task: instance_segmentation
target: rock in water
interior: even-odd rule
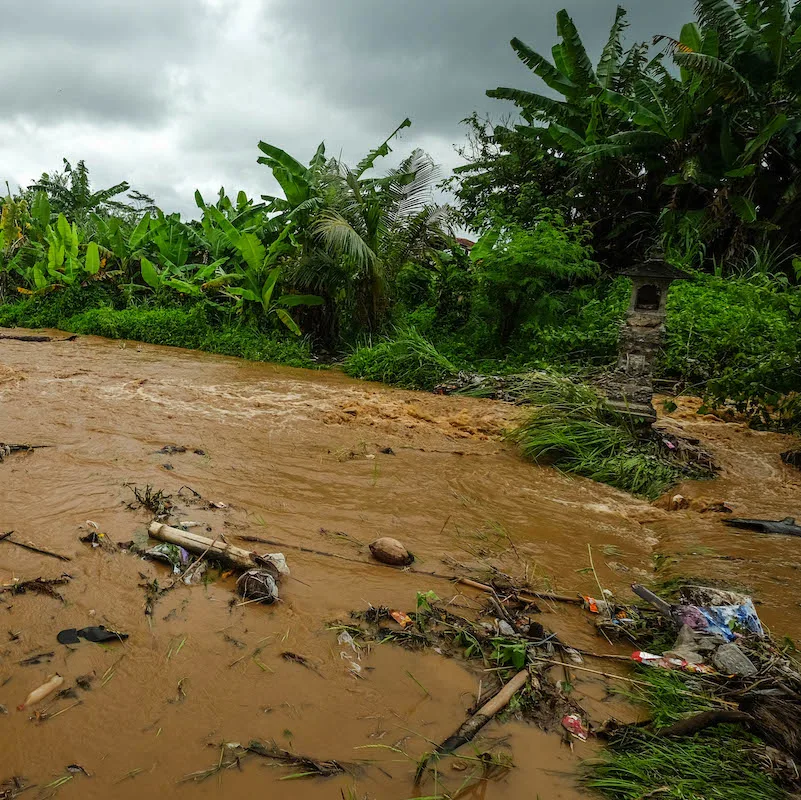
[[[398,540],[387,537],[383,537],[372,542],[369,546],[372,556],[378,561],[385,564],[396,566],[406,566],[412,563],[414,558]]]
[[[793,450],[781,453],[781,458],[784,463],[801,469],[801,450],[791,451]]]

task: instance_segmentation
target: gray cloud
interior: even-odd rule
[[[538,84],[509,48],[509,39],[516,35],[545,54],[556,40],[555,17],[560,2],[521,0],[217,0],[140,0],[123,3],[106,0],[29,0],[6,13],[0,31],[0,176],[24,185],[44,171],[58,168],[62,157],[86,160],[98,186],[126,179],[170,209],[194,214],[193,190],[197,186],[208,198],[222,185],[257,196],[275,189],[269,170],[256,164],[257,142],[263,138],[307,160],[323,138],[331,151],[353,161],[376,144],[408,115],[415,124],[398,145],[398,152],[422,145],[449,169],[458,162],[452,146],[464,136],[458,122],[475,110],[500,117],[512,107],[486,98],[485,90],[502,84],[533,89]],[[691,1],[638,0],[630,15],[629,42],[647,39],[655,33],[675,33],[691,16]],[[614,14],[615,0],[574,0],[569,6],[589,49],[596,55],[606,37]]]

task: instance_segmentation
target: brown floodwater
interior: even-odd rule
[[[591,546],[599,581],[625,599],[631,582],[681,574],[736,583],[752,592],[763,620],[776,634],[801,638],[798,586],[801,540],[731,531],[704,504],[725,499],[742,516],[780,518],[799,512],[801,472],[781,464],[779,454],[795,440],[698,415],[689,400],[661,424],[702,440],[724,468],[717,481],[688,483],[677,490],[693,502],[688,510],[671,511],[597,484],[527,464],[500,437],[521,411],[503,403],[414,393],[351,380],[337,371],[306,371],[168,348],[83,337],[72,343],[27,343],[0,339],[0,441],[52,445],[0,463],[0,532],[71,557],[66,563],[0,541],[0,584],[68,573],[73,579],[60,589],[65,602],[37,594],[0,595],[0,701],[10,712],[0,718],[0,782],[15,775],[66,798],[239,797],[265,790],[298,800],[346,797],[395,800],[455,791],[473,773],[474,761],[443,762],[440,786],[413,787],[414,759],[458,728],[478,692],[481,670],[430,652],[412,653],[387,643],[362,654],[362,679],[355,679],[330,624],[369,604],[413,611],[417,591],[432,591],[458,606],[477,606],[481,598],[442,579],[372,565],[362,546],[380,535],[398,537],[417,555],[416,569],[452,575],[487,561],[566,593],[598,594],[594,576],[587,570]],[[183,485],[226,508],[186,507],[186,515],[235,544],[245,533],[348,556],[364,564],[284,549],[293,575],[281,583],[282,601],[274,606],[232,605],[234,577],[174,589],[146,617],[144,583],[156,577],[162,586],[171,581],[168,567],[81,544],[90,520],[117,543],[142,537],[151,518],[148,511],[128,508],[134,498],[128,485],[157,487],[174,496]],[[491,800],[525,797],[571,800],[589,795],[576,780],[581,759],[593,756],[596,747],[517,722],[488,725],[481,738],[513,756],[515,768],[460,795]],[[354,777],[284,780],[294,770],[255,758],[200,783],[180,780],[219,761],[220,743],[273,739],[284,748],[319,758],[363,763]],[[577,647],[608,650],[589,617],[578,609],[545,605],[539,621]],[[574,696],[593,722],[639,713],[608,693],[603,678],[573,672]],[[55,671],[71,686],[80,675],[95,675],[91,690],[43,704],[51,718],[39,721],[16,707]],[[95,624],[128,632],[125,643],[66,647],[55,642],[59,630]],[[50,662],[23,666],[20,661],[42,652],[53,652]],[[284,651],[302,654],[315,670],[281,658]],[[186,454],[158,455],[164,445],[186,445]],[[588,660],[588,666],[606,671],[610,663]],[[77,763],[92,777],[65,771]]]

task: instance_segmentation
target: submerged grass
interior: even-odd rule
[[[536,407],[527,420],[510,434],[525,456],[535,462],[549,464],[565,472],[580,475],[650,499],[655,499],[685,477],[702,477],[701,473],[670,457],[658,440],[640,436],[626,416],[614,413],[591,387],[576,383],[568,378],[543,372],[530,377],[529,401]]]
[[[760,741],[737,726],[719,725],[688,738],[663,738],[653,732],[629,728],[615,738],[600,760],[590,762],[585,783],[613,800],[637,800],[647,797],[688,800],[779,800],[787,797],[786,792],[761,768],[760,753],[764,748]],[[686,715],[719,707],[719,702],[699,689],[693,679],[665,670],[640,667],[635,691],[625,696],[649,708],[655,730],[671,725]]]
[[[351,376],[367,380],[378,381],[410,389],[432,390],[438,385],[457,374],[457,368],[414,328],[398,331],[395,338],[382,340],[376,345],[357,348],[343,363],[344,371]]]

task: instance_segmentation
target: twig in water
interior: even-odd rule
[[[53,719],[58,716],[75,707],[82,704],[83,700],[79,700],[74,703],[64,708],[57,712],[52,714],[48,714],[44,719],[48,719],[49,720]]]
[[[61,561],[68,562],[72,560],[71,557],[66,556],[41,548],[26,543],[20,542],[10,538],[14,531],[11,531],[0,536],[0,541],[6,541],[23,549],[39,554],[55,558]]]
[[[430,693],[422,684],[411,672],[407,670],[406,672],[409,677],[413,680],[424,693],[427,697],[431,697]]]
[[[588,549],[589,559],[591,570],[594,576],[600,593],[599,600],[603,600],[606,596],[603,588],[602,587],[594,565],[592,550],[591,544],[588,543]]]
[[[115,783],[121,783],[129,779],[132,779],[145,770],[142,768],[135,768],[124,775]]]
[[[301,766],[304,770],[303,777],[310,776],[327,777],[347,773],[348,769],[340,762],[333,760],[319,761],[306,756],[295,754],[280,748],[274,742],[264,743],[257,741],[252,741],[243,749],[247,752],[295,766]]]

